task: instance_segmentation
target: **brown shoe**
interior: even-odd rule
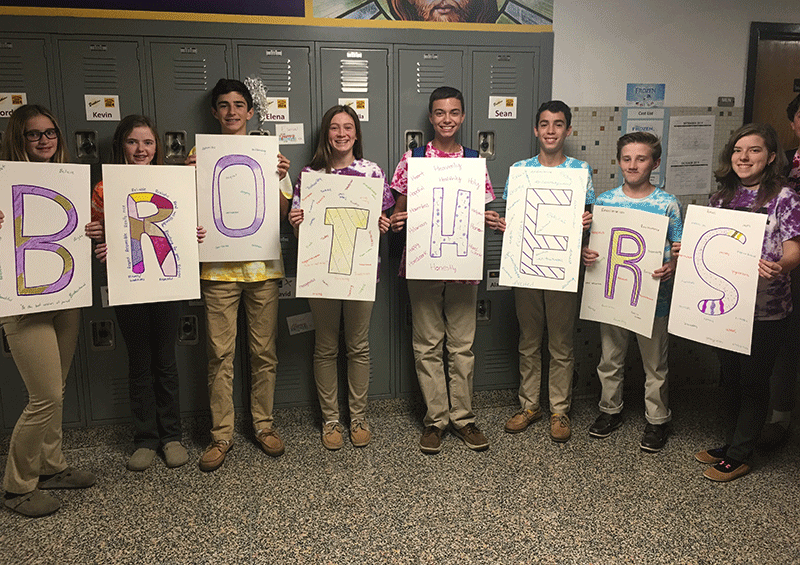
[[[366,420],[361,419],[351,422],[350,431],[350,435],[351,441],[354,447],[363,447],[369,444],[371,440],[371,432]]]
[[[342,448],[344,444],[343,435],[343,426],[338,422],[328,422],[323,425],[322,434],[322,441],[323,445],[326,449],[334,451]]]
[[[283,454],[285,450],[285,447],[283,442],[275,430],[270,428],[266,428],[256,432],[256,439],[265,453],[273,457],[277,457]]]
[[[717,482],[728,482],[745,475],[750,472],[750,467],[744,463],[730,459],[726,459],[706,469],[703,476],[711,480]]]
[[[714,465],[723,460],[726,454],[728,445],[720,447],[698,452],[695,454],[695,458],[698,462],[710,465]]]
[[[217,440],[212,442],[205,450],[199,461],[199,467],[201,471],[208,472],[213,471],[220,467],[224,461],[227,453],[232,448],[232,441],[226,440]]]
[[[482,451],[488,449],[489,445],[489,441],[474,423],[469,423],[461,428],[457,428],[453,425],[453,431],[465,444],[469,448],[475,451]]]
[[[435,454],[441,452],[441,439],[445,431],[435,426],[427,426],[424,430],[419,441],[420,450],[424,453],[429,454]]]
[[[551,415],[550,424],[550,436],[553,441],[561,443],[568,441],[571,436],[570,420],[566,414],[555,413]]]
[[[542,418],[542,410],[537,406],[535,410],[522,409],[515,413],[506,423],[504,428],[507,433],[518,433],[523,431],[532,423]]]

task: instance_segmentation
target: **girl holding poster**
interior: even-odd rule
[[[719,169],[714,172],[720,188],[711,198],[710,206],[761,213],[768,215],[758,272],[759,276],[750,356],[721,349],[717,350],[721,368],[720,376],[725,412],[725,445],[697,453],[696,460],[711,465],[704,473],[705,478],[720,482],[731,481],[750,472],[748,462],[767,416],[770,391],[770,377],[778,350],[775,344],[785,340],[788,317],[792,310],[790,273],[800,262],[800,197],[787,186],[782,174],[786,159],[779,147],[776,131],[767,124],[748,124],[733,133],[721,155]]]
[[[364,447],[371,441],[371,433],[365,417],[369,384],[370,360],[368,337],[370,320],[373,303],[367,301],[309,298],[315,329],[314,374],[323,417],[322,443],[328,450],[337,450],[343,447],[343,427],[339,420],[337,367],[340,319],[344,317],[344,335],[347,348],[350,416],[350,436],[353,446]],[[315,171],[331,174],[379,178],[384,180],[382,211],[386,211],[395,204],[383,172],[378,165],[363,158],[362,133],[358,116],[350,106],[338,105],[329,109],[323,117],[316,151],[310,164],[303,168],[295,186],[291,209],[288,217],[296,235],[304,218],[300,195],[303,172]],[[387,233],[390,224],[388,217],[382,212],[379,222],[380,233]]]
[[[130,407],[134,426],[134,452],[128,461],[127,468],[133,471],[143,471],[151,465],[157,449],[162,448],[167,467],[178,467],[188,462],[188,454],[181,442],[182,433],[180,417],[179,382],[175,351],[179,322],[179,302],[156,302],[140,304],[119,305],[115,307],[116,316],[128,350]],[[155,127],[149,118],[141,115],[129,115],[121,120],[112,138],[112,164],[163,165],[163,148]],[[87,235],[100,242],[95,251],[101,262],[105,261],[103,181],[95,186],[92,197],[92,221],[87,227]],[[201,227],[197,227],[197,242],[202,241],[206,231]]]
[[[92,486],[96,480],[95,474],[69,467],[62,452],[62,426],[63,392],[78,337],[80,317],[78,308],[0,318],[14,361],[28,391],[28,402],[15,426],[11,439],[4,479],[4,504],[12,510],[29,517],[45,516],[59,509],[61,501],[41,491],[47,489],[84,488]],[[48,109],[38,105],[23,105],[15,110],[9,119],[0,152],[0,159],[6,161],[20,161],[66,163],[68,158],[65,141],[54,117]]]

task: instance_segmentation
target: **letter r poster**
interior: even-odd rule
[[[592,266],[586,268],[580,315],[581,319],[596,321],[624,328],[649,338],[652,334],[660,280],[652,277],[653,272],[663,265],[669,218],[665,216],[628,208],[601,206],[594,206],[589,247],[600,255]]]
[[[759,282],[758,270],[767,218],[764,214],[690,205],[687,209],[680,255],[677,265],[668,329],[669,333],[701,343],[747,355],[750,351],[757,290]]]
[[[92,302],[91,271],[91,241],[84,235],[84,225],[90,221],[90,169],[88,165],[16,162],[0,162],[0,207],[5,217],[0,233],[0,317],[89,306]]]
[[[200,250],[200,260],[212,262],[268,260],[280,259],[280,221],[279,180],[277,170],[278,140],[273,136],[211,135],[200,134],[196,136],[197,166],[197,207],[199,224],[206,228],[207,236]]]

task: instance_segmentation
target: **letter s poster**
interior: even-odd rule
[[[0,209],[5,217],[0,232],[0,317],[6,316],[90,306],[92,302],[91,267],[91,240],[84,235],[84,225],[90,221],[90,165],[17,162],[0,162]]]
[[[596,321],[624,328],[646,337],[651,338],[660,281],[652,277],[653,272],[663,265],[665,245],[669,220],[667,216],[622,207],[594,206],[589,247],[600,255],[592,266],[586,268],[580,315],[581,319]]]
[[[200,297],[198,248],[196,237],[196,200],[194,172],[190,166],[155,166],[103,165],[104,210],[106,241],[108,245],[107,264],[109,304],[115,305],[195,299]]]
[[[299,227],[298,256],[296,290],[297,296],[349,300],[374,301],[377,276],[380,233],[378,223],[381,211],[384,186],[383,179],[309,172],[303,172],[301,179],[301,207],[305,216]]]
[[[758,270],[767,218],[764,214],[690,205],[687,209],[680,254],[677,265],[668,329],[669,333],[697,342],[748,355],[750,350],[757,290],[759,282]]]
[[[199,222],[208,232],[200,251],[200,261],[211,262],[273,260],[281,258],[279,180],[277,169],[278,142],[275,136],[212,135],[198,134],[196,138],[197,164],[197,206]]]
[[[484,158],[427,158],[421,157],[408,159],[408,175],[406,275],[408,279],[447,280],[481,280],[483,275],[484,219],[486,195],[485,191],[486,171]]]

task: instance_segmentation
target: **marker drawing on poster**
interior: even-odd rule
[[[585,205],[588,171],[584,169],[574,169],[543,167],[510,167],[508,181],[508,199],[506,207],[506,230],[504,234],[500,269],[500,285],[507,286],[577,292],[582,233],[581,220]]]
[[[197,205],[199,224],[206,228],[207,236],[200,250],[200,261],[241,261],[272,260],[280,258],[280,233],[279,180],[277,172],[278,140],[272,136],[197,135]]]
[[[599,253],[596,263],[586,269],[580,315],[581,319],[591,320],[621,327],[650,338],[655,315],[660,279],[653,278],[653,272],[663,265],[669,218],[665,216],[628,208],[594,206],[589,248]]]
[[[407,279],[448,280],[481,280],[483,275],[484,218],[485,206],[485,160],[481,158],[447,159],[419,157],[409,159],[408,172],[408,204],[406,274]]]
[[[107,266],[109,305],[196,299],[200,297],[198,245],[196,239],[196,198],[194,172],[191,167],[179,166],[137,167],[126,165],[103,165],[104,207],[106,241],[108,246]]]
[[[4,212],[5,220],[0,232],[0,317],[22,314],[90,306],[92,302],[91,273],[91,243],[84,233],[84,227],[90,220],[90,169],[88,165],[17,162],[0,162],[0,208]]]
[[[690,205],[687,209],[680,254],[677,265],[668,329],[669,333],[697,342],[748,355],[750,350],[758,281],[758,266],[767,218],[765,214]]]
[[[384,186],[383,179],[309,172],[302,174],[301,203],[305,218],[299,227],[297,276],[297,296],[351,300],[374,301],[378,266],[379,232],[378,221],[381,211]]]

